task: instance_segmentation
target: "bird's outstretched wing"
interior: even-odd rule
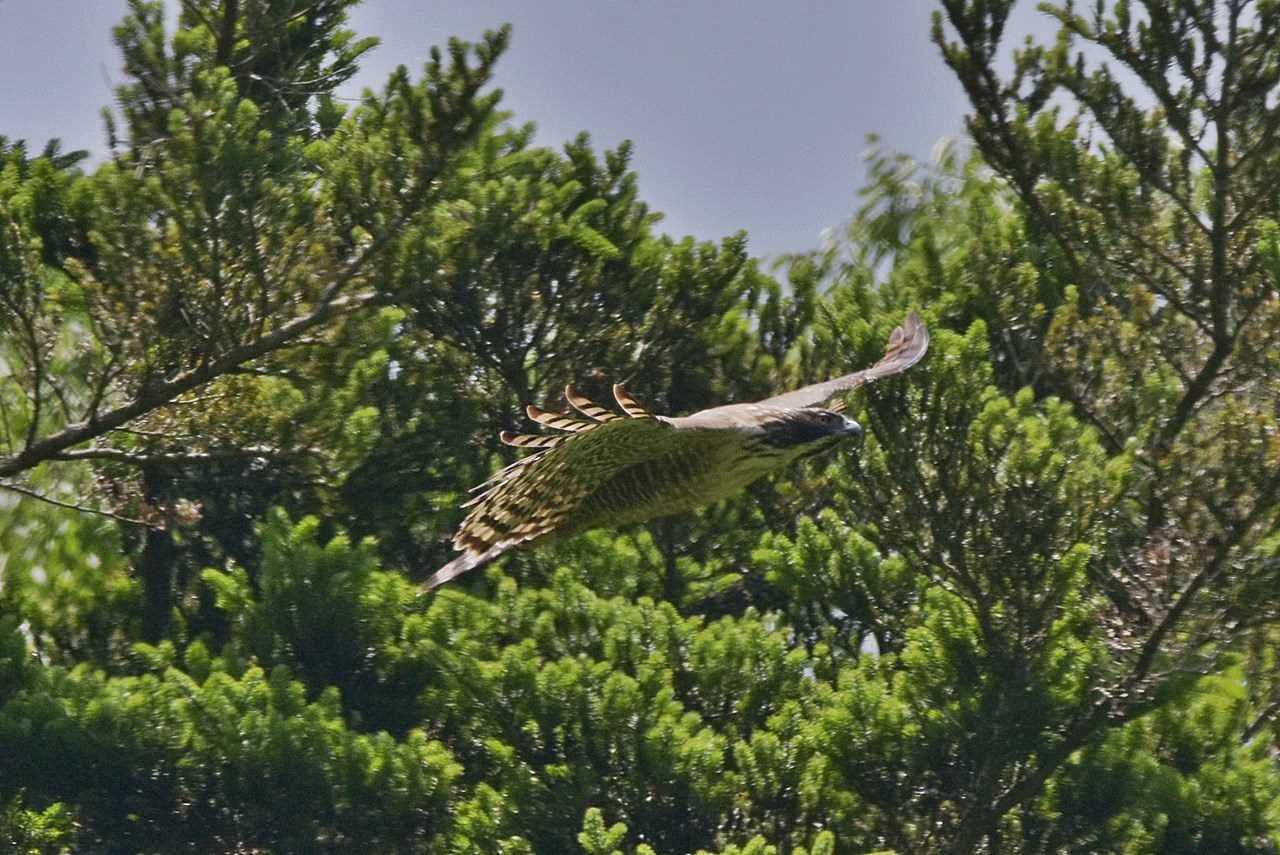
[[[620,416],[567,389],[565,394],[571,405],[590,421],[529,407],[529,416],[542,424],[570,432],[563,435],[517,435],[504,432],[501,437],[507,444],[539,450],[516,461],[473,490],[477,493],[465,506],[472,508],[454,536],[453,545],[463,553],[441,568],[423,584],[428,590],[492,560],[517,545],[575,528],[574,523],[583,517],[583,506],[595,490],[624,468],[659,459],[679,443],[678,433],[667,420],[647,414],[621,387],[615,387],[615,396],[628,415]]]
[[[438,570],[424,584],[428,590],[488,562],[520,544],[599,525],[623,524],[673,510],[666,500],[663,461],[696,459],[706,461],[708,445],[721,432],[759,430],[761,420],[823,403],[836,394],[907,369],[923,358],[929,343],[928,330],[914,311],[892,332],[884,357],[870,368],[750,404],[726,405],[675,419],[651,415],[619,386],[614,386],[614,396],[625,416],[605,409],[567,388],[564,396],[579,415],[550,413],[531,406],[527,411],[530,418],[544,426],[564,431],[564,435],[519,435],[503,431],[502,442],[534,451],[527,457],[517,460],[474,489],[477,494],[463,506],[472,508],[455,535],[452,543],[462,554]],[[719,492],[699,493],[685,489],[681,501],[708,501]],[[722,472],[732,488],[732,477],[742,473]]]
[[[791,409],[813,406],[823,403],[835,395],[881,378],[897,374],[916,364],[927,352],[929,344],[929,332],[917,313],[911,312],[903,323],[892,331],[883,357],[869,368],[805,387],[760,401],[760,405],[784,409]]]

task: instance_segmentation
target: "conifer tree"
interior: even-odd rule
[[[402,70],[350,108],[334,95],[370,46],[345,27],[350,1],[188,0],[168,31],[158,3],[134,2],[116,34],[127,68],[109,161],[85,172],[80,154],[0,142],[0,474],[0,843],[17,851],[181,851],[830,855],[837,852],[1274,852],[1280,845],[1276,591],[1279,587],[1280,214],[1274,194],[1280,15],[1274,3],[1234,0],[1055,8],[1063,38],[1017,52],[1010,80],[997,73],[1009,3],[945,1],[933,34],[973,102],[971,154],[953,146],[933,165],[876,153],[862,206],[831,245],[788,260],[785,286],[761,271],[741,233],[714,243],[660,236],[630,164],[630,145],[598,153],[585,134],[552,151],[496,108],[506,30],[432,56],[419,79]],[[868,439],[696,514],[528,550],[425,597],[414,582],[443,558],[465,489],[513,458],[493,437],[572,380],[593,392],[619,378],[657,411],[681,413],[841,373],[874,361],[888,332],[912,307],[926,314],[934,344],[918,369],[849,398]]]

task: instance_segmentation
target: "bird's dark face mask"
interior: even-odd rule
[[[811,456],[825,451],[846,440],[860,440],[863,433],[861,426],[855,421],[839,413],[824,409],[807,408],[766,423],[765,428],[764,443],[780,451],[792,451],[797,459]]]

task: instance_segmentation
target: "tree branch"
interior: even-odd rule
[[[19,453],[0,459],[0,477],[17,474],[78,444],[105,434],[144,414],[171,402],[175,398],[251,360],[288,345],[303,332],[329,320],[375,303],[381,295],[367,292],[319,303],[307,314],[297,317],[257,340],[231,349],[218,358],[160,382],[142,392],[131,401],[107,412],[68,426],[27,446]],[[341,278],[351,279],[368,258],[373,246],[350,265]],[[326,293],[336,292],[332,284]]]
[[[1280,700],[1276,700],[1263,709],[1258,715],[1244,730],[1241,736],[1241,741],[1246,744],[1253,739],[1275,719],[1280,713]]]
[[[109,518],[122,523],[148,528],[158,528],[153,524],[142,520],[124,516],[114,512],[88,506],[62,501],[42,494],[30,488],[4,480],[0,480],[0,489],[7,490],[59,508],[98,515]]]

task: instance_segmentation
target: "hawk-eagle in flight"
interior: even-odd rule
[[[477,494],[463,506],[472,508],[452,540],[462,554],[439,569],[423,584],[428,590],[488,562],[514,547],[606,526],[615,527],[688,510],[724,498],[771,471],[863,432],[858,423],[843,415],[840,400],[824,407],[833,396],[911,367],[925,355],[930,341],[927,328],[914,311],[892,332],[883,359],[866,369],[756,402],[720,406],[677,418],[649,414],[617,384],[612,389],[624,416],[605,409],[567,388],[565,398],[581,416],[546,412],[531,405],[526,409],[531,420],[564,433],[552,435],[500,434],[504,443],[534,450],[472,490]]]

